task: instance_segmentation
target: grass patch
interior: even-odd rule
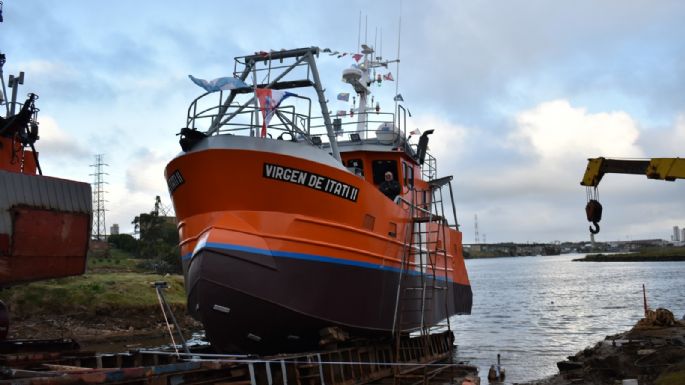
[[[89,273],[108,272],[143,272],[143,270],[138,267],[140,259],[135,259],[133,255],[119,249],[111,248],[105,253],[93,253],[89,254],[87,262],[87,270]]]
[[[116,314],[117,312],[148,308],[152,306],[158,306],[158,301],[155,290],[150,283],[157,281],[166,281],[170,287],[164,291],[167,301],[175,307],[184,307],[186,302],[182,276],[178,275],[168,276],[130,272],[112,272],[110,273],[90,273],[82,276],[65,278],[32,283],[11,288],[0,292],[0,297],[5,303],[10,305],[12,314],[19,317],[40,314],[68,314],[81,313],[85,315],[106,314]]]
[[[655,382],[655,385],[681,385],[685,384],[685,369],[673,372],[664,373],[659,376]]]

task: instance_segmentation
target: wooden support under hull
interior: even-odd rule
[[[233,385],[243,384],[296,385],[316,384],[343,385],[362,384],[394,378],[401,383],[410,383],[427,373],[435,380],[477,374],[477,368],[469,365],[447,364],[453,339],[451,333],[446,332],[402,340],[400,357],[395,357],[395,346],[393,341],[370,344],[358,340],[354,346],[326,351],[264,357],[233,356],[192,353],[190,358],[185,360],[170,352],[133,351],[119,354],[99,354],[74,350],[74,345],[61,343],[66,349],[61,352],[12,352],[11,348],[0,348],[0,364],[9,368],[5,372],[0,384],[8,383],[29,385],[114,383],[121,384],[195,384],[218,383]]]

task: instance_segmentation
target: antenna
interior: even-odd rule
[[[398,41],[396,63],[395,89],[395,97],[392,99],[395,99],[395,110],[397,110],[397,106],[400,101],[396,100],[399,93],[399,83],[400,79],[399,72],[400,58],[401,36],[401,29],[402,17],[401,19],[402,11],[402,1],[400,1],[400,10],[398,26]]]
[[[104,175],[109,175],[103,171],[104,166],[108,166],[108,164],[104,163],[104,154],[97,154],[95,157],[95,164],[89,165],[95,169],[95,171],[91,176],[94,176],[93,191],[94,221],[92,231],[92,239],[106,241],[106,233],[105,212],[107,211],[105,207],[105,200],[104,196],[106,192],[103,185],[107,183],[104,180]]]
[[[383,58],[383,51],[382,53],[383,47],[383,39],[382,26],[380,29],[380,49],[379,53],[380,53],[379,57],[382,58]]]
[[[374,60],[374,58],[378,56],[376,48],[378,47],[378,27],[376,27],[375,29],[374,42],[374,46],[373,44],[374,51],[372,54],[372,60]]]
[[[361,19],[362,13],[360,9],[359,14],[358,35],[358,42],[353,52],[357,53],[358,52],[359,52],[361,45]]]

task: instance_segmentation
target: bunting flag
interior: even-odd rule
[[[348,93],[339,93],[337,96],[337,100],[346,101],[346,102],[350,100],[349,99],[350,94]]]
[[[384,75],[383,74],[383,79],[389,81],[394,81],[394,78],[393,78],[391,73],[390,72],[388,73]]]
[[[399,102],[403,102],[404,100],[401,94],[397,94],[393,99],[394,101]]]
[[[214,92],[222,90],[230,90],[239,88],[250,87],[241,80],[237,78],[229,77],[223,77],[214,79],[209,81],[202,79],[196,78],[192,75],[188,75],[191,80],[197,85],[203,88],[208,92]]]
[[[336,115],[339,116],[345,116],[347,115],[347,111],[343,110],[338,110]]]
[[[261,133],[261,137],[266,137],[266,129],[277,108],[284,99],[290,96],[297,96],[296,94],[280,90],[274,90],[266,88],[256,88],[256,94],[258,99],[263,120]]]
[[[356,53],[341,51],[333,50],[329,48],[324,48],[320,51],[323,53],[328,53],[330,57],[331,56],[336,56],[337,58],[341,58],[345,57],[349,55],[357,62],[359,62],[364,56],[364,54],[360,53]],[[381,65],[385,66],[387,69],[387,63],[381,63]],[[382,58],[378,57],[377,59],[379,60]]]

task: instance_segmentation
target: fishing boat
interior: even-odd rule
[[[429,328],[453,315],[471,313],[472,293],[462,254],[462,241],[452,200],[451,176],[438,177],[435,158],[428,153],[429,129],[424,131],[415,146],[407,129],[407,110],[396,96],[389,113],[381,111],[380,103],[373,104],[372,85],[383,80],[379,72],[390,64],[375,55],[373,48],[365,45],[343,72],[343,81],[354,89],[353,105],[348,112],[330,112],[316,62],[323,51],[316,47],[256,53],[235,58],[233,77],[205,81],[190,77],[208,91],[191,102],[185,127],[180,131],[181,152],[166,165],[165,175],[177,217],[189,314],[202,322],[208,339],[217,350],[263,353],[317,348],[322,328],[336,327],[353,337],[380,338]],[[397,191],[390,193],[384,184],[387,173]]]
[[[43,175],[35,145],[39,137],[38,109],[36,103],[38,95],[30,93],[24,103],[17,102],[18,86],[24,82],[24,73],[10,77],[6,87],[2,68],[5,63],[5,55],[0,53],[0,83],[2,87],[0,95],[0,108],[4,110],[0,118],[0,289],[19,284],[42,280],[84,274],[91,229],[92,205],[90,184]],[[9,324],[9,320],[6,306],[0,300],[0,341],[6,337]],[[12,91],[12,98],[5,100],[8,86]]]

